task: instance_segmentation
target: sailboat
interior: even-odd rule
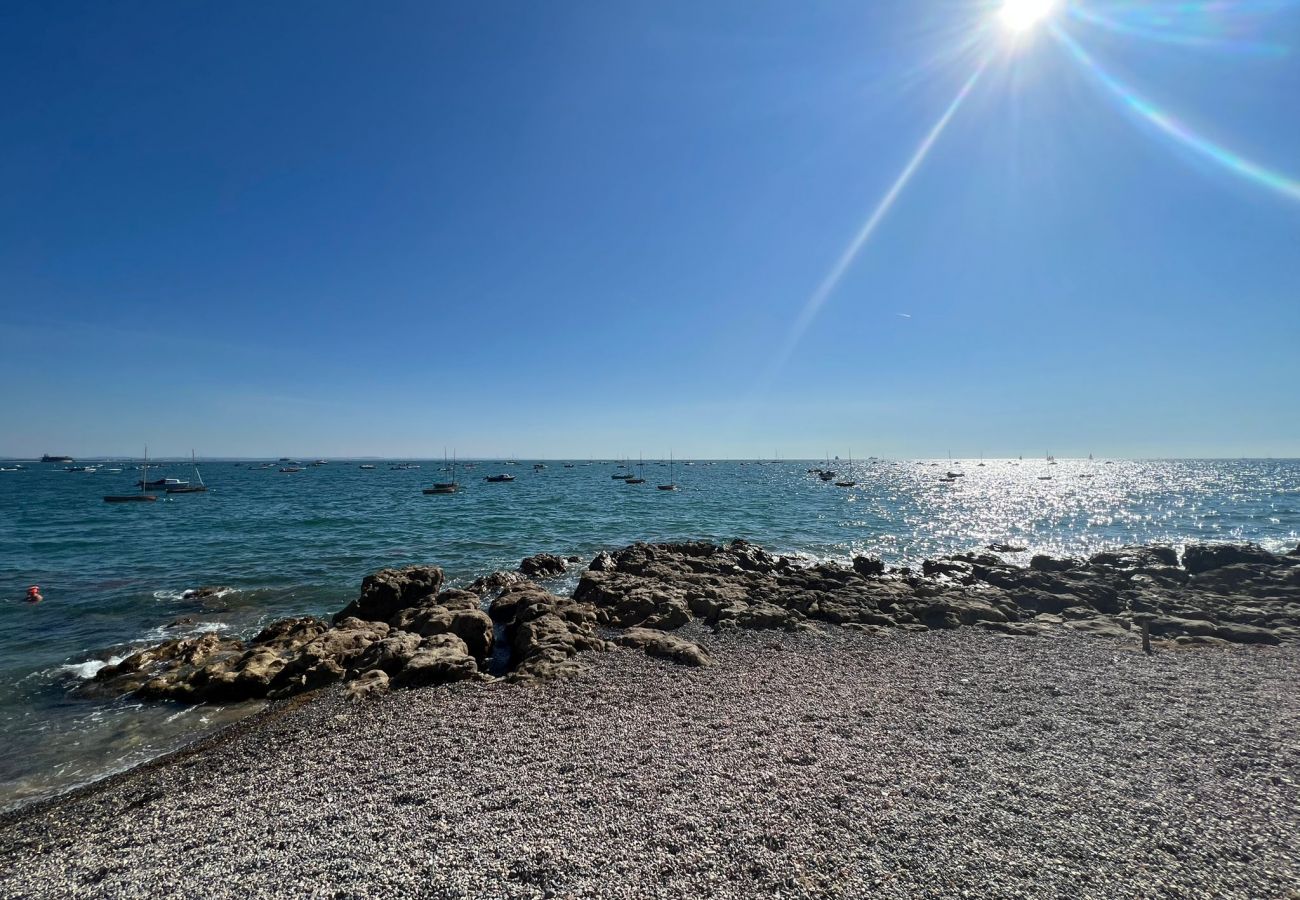
[[[140,493],[125,495],[108,495],[103,498],[105,502],[113,503],[132,502],[156,502],[157,496],[146,493],[144,485],[147,480],[147,444],[144,454],[144,462],[142,468],[142,476],[140,482]]]
[[[638,466],[639,472],[637,476],[624,479],[626,484],[644,484],[645,480],[643,476],[644,462],[642,454]]]
[[[197,466],[195,454],[192,449],[192,464],[198,484],[186,484],[166,487],[166,493],[170,494],[207,492],[207,490]]]
[[[825,482],[831,481],[835,478],[837,473],[830,469],[830,461],[829,454],[827,451],[826,458],[826,468],[824,469],[816,470],[820,478]]]
[[[673,478],[673,471],[674,461],[672,451],[670,451],[669,470],[669,483],[665,484],[661,484],[657,486],[658,490],[665,491],[677,491],[678,487]]]
[[[856,482],[852,480],[843,480],[834,482],[837,487],[850,488],[856,486]],[[851,475],[853,466],[851,449],[850,447],[848,465],[849,472]]]
[[[447,482],[435,483],[432,487],[423,489],[423,493],[427,495],[434,494],[450,494],[458,492],[460,487],[455,478],[455,470],[456,462],[454,451],[450,465],[451,480]],[[446,466],[446,453],[444,449],[444,466]]]

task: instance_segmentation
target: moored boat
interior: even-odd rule
[[[146,445],[144,453],[144,459],[140,470],[145,474],[138,483],[140,487],[140,493],[124,495],[107,495],[103,497],[104,502],[113,503],[142,502],[156,502],[157,496],[146,492],[145,487],[147,480],[147,472],[148,466]]]
[[[506,473],[501,474],[485,476],[485,481],[495,483],[513,482],[516,476]]]
[[[207,488],[203,481],[197,465],[194,451],[192,449],[192,464],[198,484],[192,484],[184,483],[165,487],[166,493],[171,494],[194,493],[206,492]]]

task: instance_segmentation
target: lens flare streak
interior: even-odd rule
[[[1052,33],[1076,60],[1080,63],[1109,91],[1121,100],[1124,105],[1163,132],[1198,154],[1239,176],[1294,200],[1300,200],[1300,181],[1263,167],[1227,149],[1196,133],[1133,91],[1125,84],[1101,68],[1092,56],[1059,27],[1052,27]]]
[[[897,178],[815,291],[808,300],[792,328],[782,351],[776,359],[773,371],[779,370],[795,350],[803,335],[815,319],[821,308],[834,291],[865,245],[877,229],[921,165],[936,142],[972,90],[988,64],[987,56],[964,84],[954,99],[924,139]]]

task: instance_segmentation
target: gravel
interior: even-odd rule
[[[713,668],[689,669],[630,650],[590,655],[588,674],[538,686],[470,683],[395,693],[376,702],[346,703],[337,691],[283,707],[206,745],[0,821],[2,896],[450,897],[1295,897],[1300,878],[1300,651],[1292,647],[1168,650],[1148,658],[1122,642],[1061,631],[1044,637],[1011,637],[968,628],[950,632],[866,634],[837,629],[805,634],[746,632],[718,636],[685,628],[715,660]]]

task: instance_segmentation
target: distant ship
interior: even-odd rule
[[[52,463],[69,464],[75,461],[71,456],[53,455],[46,454],[41,457],[41,462],[46,463]]]

